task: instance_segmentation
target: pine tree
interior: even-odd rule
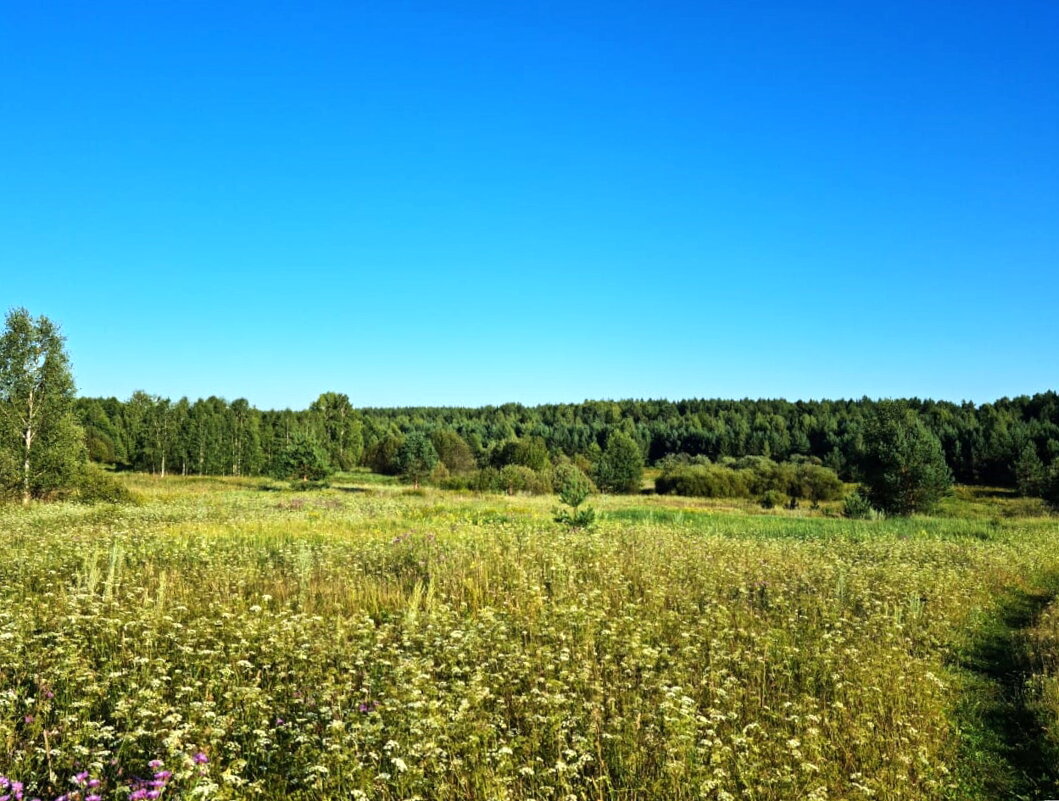
[[[1046,483],[1046,471],[1045,466],[1039,457],[1035,446],[1031,443],[1024,447],[1013,468],[1016,480],[1016,485],[1020,495],[1030,497],[1040,496]]]
[[[299,480],[303,482],[322,481],[331,474],[331,468],[325,451],[313,437],[300,432],[295,432],[281,453],[275,474],[276,478]]]
[[[865,489],[872,506],[889,514],[904,515],[930,510],[951,487],[952,479],[938,438],[930,432],[914,411],[890,400],[878,405],[865,430],[865,452],[863,474]]]

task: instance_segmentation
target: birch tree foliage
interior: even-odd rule
[[[77,422],[74,409],[75,387],[62,337],[57,326],[45,317],[32,318],[24,308],[15,308],[8,313],[5,328],[0,340],[0,488],[27,504],[30,500],[75,485],[86,458],[83,433]]]

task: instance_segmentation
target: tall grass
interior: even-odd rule
[[[326,799],[938,799],[963,797],[954,772],[960,736],[950,719],[956,693],[950,664],[1003,588],[1056,559],[1059,535],[1052,521],[932,519],[861,522],[778,514],[713,513],[612,499],[600,501],[604,519],[593,531],[569,531],[551,522],[549,499],[403,494],[395,488],[301,494],[262,492],[254,483],[135,479],[130,484],[146,501],[135,507],[44,506],[0,511],[0,768],[40,797],[56,797],[84,770],[99,778],[101,798],[125,798],[155,758],[174,774],[163,791],[173,797]]]

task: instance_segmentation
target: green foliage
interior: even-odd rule
[[[1014,466],[1017,488],[1020,494],[1027,497],[1040,497],[1045,490],[1047,471],[1037,452],[1036,447],[1031,444],[1026,444]]]
[[[21,499],[23,504],[74,486],[86,460],[84,433],[78,424],[74,409],[75,389],[63,338],[57,326],[45,317],[32,318],[25,309],[13,309],[8,314],[4,333],[0,338],[0,490]]]
[[[550,466],[550,459],[547,447],[543,439],[535,436],[522,439],[511,439],[498,444],[491,454],[490,461],[493,467],[501,468],[508,465],[521,465],[537,472],[545,470]]]
[[[397,471],[392,462],[404,434],[413,430],[458,432],[479,465],[523,464],[539,471],[565,456],[593,476],[603,453],[599,445],[619,429],[633,438],[655,466],[673,455],[718,464],[748,456],[795,464],[802,458],[816,459],[847,481],[859,481],[865,458],[864,434],[877,402],[866,399],[855,401],[712,400],[591,402],[527,407],[515,404],[477,408],[406,408],[354,410],[354,428],[363,440],[362,463],[391,476]],[[341,396],[327,392],[308,411],[243,409],[218,398],[172,400],[162,420],[142,415],[138,400],[82,399],[77,408],[94,459],[160,473],[163,455],[167,471],[205,475],[251,475],[263,470],[270,472],[293,431],[313,431],[323,445],[325,420],[342,419],[324,414],[325,407],[346,408]],[[914,400],[905,402],[939,441],[950,471],[959,482],[1014,487],[1018,479],[1014,467],[1027,445],[1033,445],[1044,464],[1059,456],[1059,397],[1053,391],[980,405]],[[434,445],[450,474],[463,472],[467,462],[448,458],[437,441]]]
[[[608,438],[606,447],[596,466],[595,475],[595,482],[601,491],[616,493],[636,493],[640,491],[643,476],[644,464],[643,454],[639,445],[625,432],[616,429]]]
[[[440,461],[451,474],[467,473],[474,470],[477,465],[474,454],[467,442],[454,431],[450,429],[437,429],[431,433],[430,438]]]
[[[843,516],[852,519],[874,519],[878,514],[865,493],[859,487],[845,497],[843,504]]]
[[[500,471],[492,467],[485,467],[473,474],[472,473],[470,488],[480,492],[498,492],[502,491],[500,484]]]
[[[552,492],[552,473],[550,468],[537,472],[525,466],[512,464],[499,469],[490,466],[468,473],[449,475],[438,483],[444,489],[513,494],[524,493],[538,495]]]
[[[299,492],[304,491],[316,491],[328,489],[331,485],[329,481],[325,479],[295,479],[290,482],[289,487],[290,490]]]
[[[80,502],[90,504],[99,503],[122,504],[134,504],[139,502],[138,497],[118,479],[100,467],[94,464],[87,464],[77,482],[77,498]]]
[[[1056,458],[1051,464],[1045,476],[1042,488],[1042,496],[1047,504],[1055,510],[1059,510],[1059,458]]]
[[[303,482],[317,482],[326,479],[332,471],[326,454],[315,438],[308,434],[300,432],[293,434],[281,453],[277,462],[276,478],[287,479]]]
[[[787,497],[780,491],[773,489],[769,489],[763,493],[760,499],[760,504],[763,509],[771,509],[782,506],[786,503]]]
[[[689,464],[685,465],[676,464],[666,469],[655,481],[656,492],[660,494],[671,494],[695,497],[714,498],[727,497],[751,497],[751,483],[754,477],[751,470],[737,470],[718,465]]]
[[[808,462],[802,462],[795,465],[793,473],[789,482],[787,491],[792,500],[803,499],[808,499],[814,508],[822,501],[836,500],[842,497],[844,486],[837,474],[829,468]]]
[[[815,508],[821,501],[835,500],[842,496],[843,484],[833,470],[806,460],[790,463],[777,463],[765,457],[757,456],[744,457],[721,465],[711,464],[700,457],[681,457],[667,458],[663,471],[655,480],[656,493],[713,498],[763,497],[772,491],[773,506],[784,502],[775,500],[782,495],[790,498],[792,509],[800,499],[810,500]]]
[[[590,479],[575,464],[565,463],[557,466],[553,474],[553,481],[560,500],[567,508],[560,507],[555,511],[554,520],[571,528],[588,528],[595,522],[596,514],[592,508],[580,508],[582,504],[595,489]]]
[[[400,468],[398,462],[398,454],[405,440],[402,435],[394,434],[388,434],[375,441],[365,452],[364,460],[366,465],[376,472],[385,475],[400,475]]]
[[[575,465],[571,464],[559,464],[553,472],[553,484],[561,502],[576,509],[591,494],[596,490],[590,478]]]
[[[588,507],[582,508],[563,508],[561,507],[556,510],[553,518],[555,522],[565,525],[572,529],[587,529],[594,525],[596,518],[596,511],[592,508]]]
[[[329,462],[340,470],[349,470],[359,463],[363,450],[363,427],[347,396],[340,393],[327,392],[320,395],[310,407],[320,442],[328,456]]]
[[[98,399],[80,398],[75,401],[75,412],[84,431],[87,455],[92,462],[110,464],[125,463],[126,456],[119,428],[110,418],[103,402]]]
[[[953,481],[939,441],[926,427],[914,411],[895,402],[880,402],[866,427],[864,439],[863,483],[867,496],[873,506],[888,514],[905,515],[931,510],[950,489]]]
[[[527,492],[533,494],[545,494],[551,492],[552,487],[550,477],[546,472],[538,472],[529,467],[518,464],[508,464],[498,471],[496,485],[500,490],[512,495],[521,492]]]
[[[421,481],[427,478],[438,462],[438,455],[430,439],[424,434],[420,432],[413,432],[407,436],[397,452],[395,461],[398,472],[407,481],[411,482],[417,489]]]

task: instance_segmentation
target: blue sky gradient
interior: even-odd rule
[[[356,405],[470,405],[631,397],[820,397],[911,396],[980,401],[1059,387],[1059,4],[1052,2],[846,2],[632,3],[601,3],[47,3],[10,6],[0,20],[0,301],[61,322],[82,394],[246,397],[261,408],[304,407],[323,390],[346,392]]]

